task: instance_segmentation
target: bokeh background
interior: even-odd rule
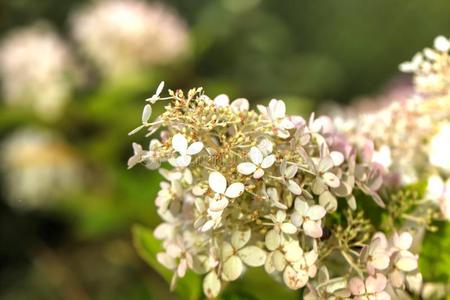
[[[177,299],[163,279],[137,256],[132,244],[131,229],[134,223],[152,227],[160,222],[154,211],[153,199],[158,191],[160,176],[143,168],[127,170],[126,162],[131,153],[131,141],[145,142],[137,137],[128,137],[127,133],[139,124],[144,99],[151,96],[161,79],[171,89],[203,86],[210,97],[226,92],[231,98],[246,97],[251,103],[266,102],[273,97],[285,99],[290,114],[307,114],[313,110],[326,110],[337,105],[346,105],[360,97],[377,99],[382,95],[407,90],[410,79],[399,74],[398,65],[426,46],[439,34],[450,36],[450,1],[429,0],[323,1],[199,0],[143,1],[1,0],[0,8],[0,300],[35,299]],[[261,299],[262,295],[295,299],[295,294],[269,294],[274,289],[258,287],[271,282],[257,274],[235,285],[236,289],[245,284],[247,290],[229,299]],[[448,280],[444,275],[428,270],[426,275]]]

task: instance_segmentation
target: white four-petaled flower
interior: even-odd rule
[[[203,148],[203,142],[195,142],[189,145],[187,139],[181,134],[176,134],[172,139],[172,147],[179,155],[179,156],[168,161],[173,165],[179,167],[187,167],[190,163],[192,159],[192,155],[199,153]]]
[[[251,162],[240,163],[237,167],[238,172],[242,174],[247,175],[253,174],[253,178],[257,179],[261,178],[264,174],[264,169],[270,168],[274,163],[276,159],[274,154],[272,154],[272,143],[265,139],[256,147],[251,147],[250,152],[249,150],[249,155]]]
[[[325,216],[326,212],[322,206],[318,205],[309,206],[308,203],[298,198],[295,201],[295,210],[291,216],[291,222],[298,228],[302,227],[305,234],[311,237],[316,238],[320,238],[323,233],[321,225],[321,219]]]

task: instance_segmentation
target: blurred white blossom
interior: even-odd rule
[[[50,27],[44,24],[39,23],[28,27],[14,30],[6,36],[0,47],[0,75],[6,104],[34,110],[41,118],[52,119],[59,116],[69,98],[74,82],[75,71],[72,57],[66,44]]]
[[[83,8],[72,17],[73,34],[86,56],[94,62],[104,76],[109,77],[123,76],[131,72],[158,65],[170,63],[188,52],[188,34],[186,25],[182,19],[169,8],[160,3],[148,3],[141,0],[106,0],[96,2]]]
[[[71,148],[65,144],[56,136],[48,131],[31,128],[19,130],[13,133],[4,140],[1,146],[1,169],[3,174],[6,191],[7,199],[12,206],[19,208],[30,209],[50,206],[57,200],[67,196],[81,186],[82,175],[82,171],[77,157]]]

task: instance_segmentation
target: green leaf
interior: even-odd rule
[[[172,276],[172,272],[159,263],[156,258],[157,253],[163,251],[160,242],[153,236],[153,232],[149,229],[139,225],[135,225],[132,230],[133,236],[133,242],[136,249],[141,258],[145,261],[165,279],[170,284]],[[192,300],[200,299],[202,293],[201,288],[201,277],[189,271],[188,271],[184,277],[177,280],[175,291],[181,299]]]
[[[420,255],[419,264],[420,271],[422,272],[425,281],[438,282],[442,282],[446,283],[450,282],[450,223],[446,222],[441,222],[438,225],[439,229],[435,233],[427,232],[424,240]]]

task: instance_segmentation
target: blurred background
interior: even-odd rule
[[[210,97],[226,92],[232,98],[247,97],[253,105],[276,97],[286,100],[289,114],[307,114],[313,110],[347,104],[358,98],[376,99],[387,94],[402,97],[401,91],[408,90],[409,78],[399,76],[398,64],[411,58],[414,53],[429,45],[437,34],[450,35],[450,1],[388,0],[369,1],[353,0],[339,1],[189,0],[154,1],[132,0],[77,1],[73,0],[1,0],[0,6],[0,300],[35,299],[177,299],[176,295],[169,292],[168,284],[139,258],[132,247],[131,228],[134,223],[153,227],[160,222],[155,213],[153,200],[158,190],[160,176],[143,168],[127,170],[126,162],[131,153],[131,141],[145,142],[137,136],[128,137],[127,133],[139,124],[144,99],[152,95],[161,79],[171,89],[203,86]],[[256,288],[228,299],[261,299]],[[249,275],[248,287],[256,287],[265,280]],[[294,298],[294,294],[285,293],[283,299]]]

